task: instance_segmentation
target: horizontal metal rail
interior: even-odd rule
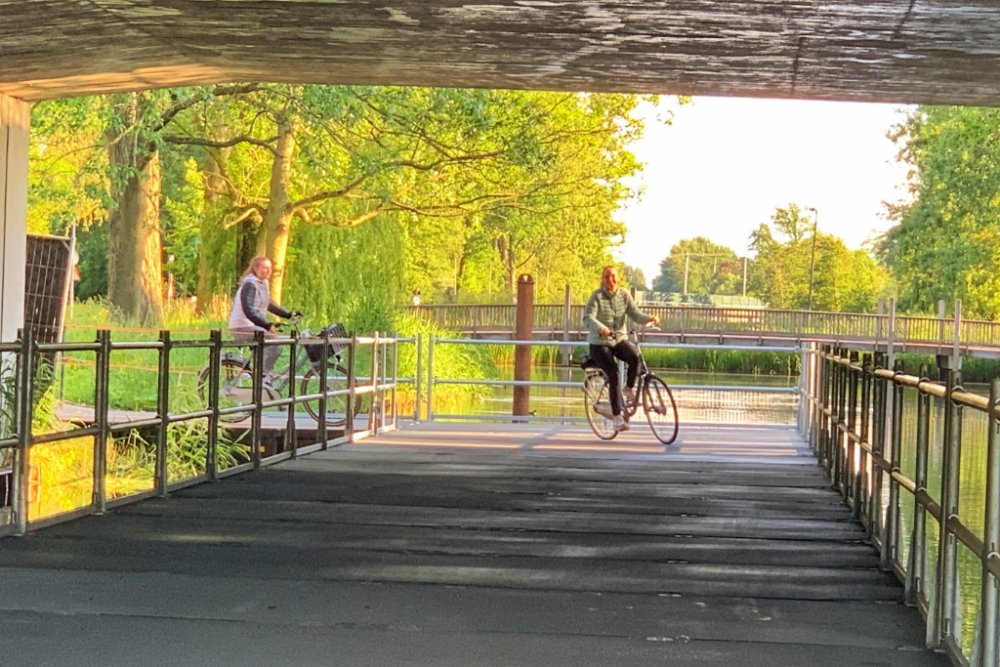
[[[947,651],[957,666],[996,667],[998,656],[998,583],[1000,579],[1000,436],[1000,380],[993,381],[989,398],[963,389],[959,372],[949,369],[947,383],[929,381],[930,369],[923,367],[919,375],[907,374],[898,362],[890,369],[885,355],[867,355],[814,345],[808,349],[803,369],[809,416],[804,425],[808,440],[838,488],[879,547],[883,565],[897,573],[906,585],[907,600],[919,607],[927,620],[927,646]],[[984,445],[987,455],[985,490],[986,513],[981,536],[961,519],[958,507],[963,485],[973,478],[960,475],[963,458],[963,409],[982,413],[988,420]],[[977,632],[968,655],[963,647],[960,619],[961,592],[958,586],[958,545],[962,545],[980,561],[982,567]],[[940,471],[940,498],[934,498],[930,491],[931,402],[937,400],[941,417],[935,423],[944,448]],[[931,573],[925,555],[929,546],[926,520],[937,521],[940,537],[936,546],[938,569]],[[915,441],[903,440],[905,417],[914,418],[912,406],[905,401],[906,391],[916,392],[917,403]],[[910,536],[903,535],[900,496],[903,491],[914,497]],[[915,471],[911,477],[900,469],[904,451],[915,452]],[[902,562],[903,540],[909,540],[909,560]]]
[[[811,336],[843,341],[849,339],[885,341],[890,338],[899,343],[938,344],[944,349],[952,345],[994,347],[1000,346],[1000,322],[929,316],[897,316],[892,306],[888,314],[820,312],[737,307],[672,306],[646,302],[642,306],[644,311],[659,317],[662,329],[671,333],[696,334],[800,335],[807,341]],[[466,333],[514,330],[516,317],[516,304],[486,305],[443,304],[412,306],[406,309],[417,316],[434,322],[445,328]],[[535,331],[586,333],[582,323],[584,304],[534,304],[532,321]]]
[[[431,336],[428,341],[428,356],[427,405],[426,413],[428,420],[442,419],[495,421],[508,419],[504,417],[486,413],[468,414],[439,413],[434,410],[434,388],[447,385],[458,386],[529,387],[583,390],[582,382],[545,380],[446,378],[436,377],[434,370],[434,348],[440,345],[507,346],[516,348],[551,347],[569,348],[588,347],[587,341],[552,341],[493,339],[441,338]],[[683,392],[729,392],[736,393],[802,395],[801,387],[783,387],[735,385],[697,385],[679,384],[670,386],[672,390]],[[801,353],[799,347],[759,345],[698,345],[679,343],[656,343],[642,342],[643,349],[699,349],[778,352],[785,353]],[[568,424],[586,422],[585,418],[569,416],[543,417],[532,415],[518,415],[510,417],[515,421],[549,421]],[[421,397],[418,389],[417,413],[422,410]]]
[[[173,340],[169,331],[160,332],[157,340],[112,341],[108,329],[96,329],[96,340],[55,343],[37,343],[29,330],[20,332],[18,341],[0,344],[0,352],[13,356],[16,369],[16,418],[14,424],[4,424],[0,449],[14,451],[13,486],[9,508],[0,508],[14,518],[10,526],[0,526],[0,534],[19,533],[148,498],[208,480],[259,468],[309,452],[355,441],[397,428],[396,402],[399,344],[416,344],[418,360],[420,338],[376,335],[340,338],[327,335],[266,338],[261,334],[247,341],[223,340],[221,331],[212,331],[208,339]],[[29,518],[30,452],[33,447],[71,441],[88,442],[93,452],[92,499],[88,505],[42,518]],[[36,409],[30,398],[44,375],[38,368],[60,355],[73,352],[92,352],[94,357],[83,365],[93,367],[93,415],[85,425],[34,433],[32,425]],[[156,386],[155,408],[145,413],[134,413],[131,421],[114,421],[111,416],[111,356],[122,351],[154,352],[159,358],[155,368],[139,368],[150,371]],[[107,490],[107,459],[113,438],[143,432],[156,456],[151,488],[111,498]],[[304,374],[292,372],[285,396],[264,395],[261,367],[265,348],[280,347],[285,358],[299,365],[310,364],[328,383],[317,383],[316,392],[297,396],[296,392]],[[335,399],[353,406],[348,414],[357,414],[358,401],[367,401],[368,420],[359,428],[353,419],[346,419],[343,435],[329,434],[325,418],[317,422],[316,444],[299,447],[295,424],[296,406],[308,403],[321,416]],[[199,421],[207,423],[201,466],[205,471],[175,479],[170,472],[170,426]],[[199,391],[207,404],[184,410],[171,409],[172,378],[185,376],[172,373],[171,355],[178,350],[205,349],[208,363],[200,373],[188,373],[187,377],[198,376]],[[229,349],[249,349],[252,401],[230,406],[219,404],[223,363],[234,358]],[[220,470],[218,447],[222,434],[222,419],[245,416],[232,425],[249,450],[249,461]],[[280,410],[267,415],[281,415],[286,450],[262,457],[264,410]],[[358,373],[356,350],[370,350],[371,366]],[[347,376],[326,375],[337,364],[343,364]],[[402,380],[419,388],[420,375]],[[333,355],[334,346],[341,351],[338,358]],[[314,361],[306,360],[308,348]]]

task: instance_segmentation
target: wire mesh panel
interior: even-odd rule
[[[72,241],[67,238],[32,235],[28,235],[26,255],[25,310],[25,326],[32,327],[37,343],[47,343],[60,341],[72,264]]]

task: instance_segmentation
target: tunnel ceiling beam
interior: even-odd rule
[[[0,92],[26,100],[158,87],[239,81],[415,85],[746,96],[892,102],[1000,105],[1000,10],[994,0],[971,2],[903,0],[367,0],[0,0]]]

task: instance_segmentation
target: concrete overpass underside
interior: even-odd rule
[[[236,81],[451,86],[747,96],[945,104],[994,105],[1000,102],[1000,11],[993,0],[963,2],[914,0],[381,0],[0,0],[0,94],[27,100],[149,88]]]

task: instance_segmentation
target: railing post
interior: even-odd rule
[[[427,394],[427,422],[434,422],[433,398],[434,378],[434,356],[435,336],[431,332],[428,337],[428,360],[427,365],[428,369]]]
[[[370,375],[370,379],[372,391],[369,405],[368,426],[368,433],[373,436],[377,435],[379,427],[380,413],[378,402],[379,400],[379,393],[378,389],[379,381],[379,334],[376,330],[373,334]]]
[[[900,534],[899,483],[892,477],[892,473],[898,473],[900,469],[901,441],[904,393],[902,385],[896,382],[894,378],[887,386],[887,390],[891,388],[892,394],[892,399],[888,406],[888,415],[891,419],[891,423],[887,425],[890,438],[891,465],[889,495],[889,503],[887,511],[885,543],[886,547],[881,555],[881,566],[889,571],[898,558]],[[903,372],[904,367],[902,362],[898,361],[893,364],[894,376]]]
[[[392,416],[391,425],[393,429],[398,429],[398,395],[399,373],[399,335],[398,332],[393,335],[393,356],[392,379],[392,391],[391,396]]]
[[[851,370],[849,364],[844,364],[846,350],[841,348],[839,356],[840,360],[839,366],[841,378],[838,400],[837,443],[838,460],[840,464],[838,471],[838,482],[842,498],[847,502],[853,492],[850,478],[851,472],[851,451],[852,443],[847,436],[849,398],[851,381]],[[849,354],[846,361],[850,362]]]
[[[887,363],[889,367],[894,367],[895,361],[896,322],[896,303],[895,298],[890,298],[888,308],[887,339]]]
[[[830,427],[832,411],[832,401],[834,377],[834,367],[830,358],[831,350],[829,346],[823,346],[821,359],[823,367],[822,378],[820,424],[819,435],[820,439],[821,463],[830,477],[833,473],[833,464],[830,454]]]
[[[997,404],[1000,399],[1000,379],[994,379],[991,384],[990,397],[988,406],[986,507],[984,531],[984,556],[981,590],[979,653],[979,663],[972,667],[994,667],[1000,659],[1000,648],[998,644],[998,605],[1000,601],[1000,582],[990,571],[987,562],[988,557],[1000,555],[1000,440],[996,415]]]
[[[855,521],[861,520],[861,464],[860,445],[855,440],[857,433],[858,399],[860,378],[858,371],[853,367],[857,360],[857,353],[852,351],[848,357],[849,364],[846,369],[848,374],[849,384],[847,415],[846,423],[847,429],[845,437],[848,460],[845,469],[847,477],[845,482],[850,494],[852,505],[852,516]]]
[[[103,514],[106,510],[106,487],[107,443],[109,436],[109,377],[111,342],[109,330],[98,330],[97,341],[100,347],[96,354],[95,381],[95,420],[98,430],[95,440],[93,470],[93,508],[96,513]]]
[[[218,441],[220,417],[219,412],[219,404],[222,346],[222,331],[217,329],[210,332],[209,364],[208,409],[212,411],[208,419],[208,434],[206,470],[209,479],[214,480],[218,479]]]
[[[879,537],[880,555],[886,551],[886,533],[882,510],[882,496],[884,485],[885,472],[879,461],[886,461],[884,436],[885,402],[885,381],[876,376],[876,371],[882,367],[883,354],[877,351],[873,356],[872,364],[870,368],[871,396],[871,421],[868,426],[868,431],[874,456],[871,465],[872,477],[871,484],[872,490],[868,509],[869,523],[872,527],[872,532]]]
[[[562,341],[566,343],[569,339],[569,331],[571,319],[572,301],[572,286],[567,284],[565,288],[563,311],[563,324]],[[562,346],[561,351],[562,362],[564,366],[570,366],[572,361],[572,348],[568,346]]]
[[[797,429],[800,434],[807,435],[807,406],[809,402],[809,383],[810,381],[808,363],[808,354],[805,344],[800,344],[799,353],[800,367],[799,388],[799,406],[797,414]]]
[[[917,605],[925,588],[926,520],[926,509],[918,500],[919,496],[927,493],[930,420],[932,396],[918,389],[916,444],[914,483],[915,487],[914,520],[905,584],[905,599],[908,604]],[[929,375],[929,366],[923,363],[920,367],[920,376],[922,381]]]
[[[944,434],[944,462],[942,470],[942,491],[940,535],[936,589],[928,617],[928,647],[937,648],[948,639],[955,637],[955,613],[957,569],[957,539],[948,526],[949,520],[958,515],[960,461],[961,453],[961,408],[956,405],[953,396],[956,388],[960,388],[961,374],[952,369],[948,371],[945,401]]]
[[[16,451],[16,462],[14,475],[13,504],[16,517],[16,534],[23,535],[27,532],[29,468],[34,404],[34,336],[29,326],[20,331],[20,340],[22,347],[19,360],[17,384],[17,425],[18,443]]]
[[[960,352],[962,319],[962,299],[956,299],[954,304],[953,341],[951,368],[957,370],[961,370],[961,356]]]
[[[259,470],[261,463],[262,429],[263,376],[263,367],[265,354],[264,341],[264,331],[255,331],[254,338],[252,380],[253,392],[252,396],[254,407],[251,417],[251,462],[254,470]],[[321,418],[320,422],[321,428],[325,420]],[[319,413],[325,416],[324,412]]]
[[[347,385],[348,393],[346,398],[345,431],[347,442],[354,442],[355,417],[357,401],[357,397],[355,394],[357,384],[356,379],[357,334],[352,331],[350,334],[351,339],[348,350],[347,373]]]
[[[416,369],[415,376],[415,404],[414,421],[417,422],[421,421],[422,393],[422,357],[423,337],[422,333],[416,333],[416,360],[415,365]]]
[[[869,490],[871,483],[871,477],[874,472],[874,464],[863,445],[873,446],[869,439],[869,427],[871,404],[871,380],[872,364],[869,354],[864,354],[861,358],[860,382],[861,386],[860,411],[860,427],[858,448],[860,469],[858,479],[860,505],[859,510],[859,518],[863,518],[868,525],[869,533],[876,534],[876,528],[870,520],[871,497]]]
[[[159,337],[161,345],[159,352],[159,364],[157,382],[157,414],[159,421],[159,427],[156,448],[155,477],[155,488],[158,495],[164,498],[167,494],[168,478],[169,393],[171,340],[169,331],[161,330]]]
[[[298,332],[293,330],[290,336],[291,342],[287,349],[289,354],[288,377],[288,398],[290,402],[287,407],[287,420],[285,438],[285,448],[290,451],[291,458],[297,458],[298,441],[296,419],[296,388],[297,372],[296,363],[298,355]],[[326,422],[325,412],[320,420]]]
[[[317,423],[317,436],[323,450],[327,449],[329,439],[327,425],[328,405],[329,399],[328,395],[329,357],[329,341],[330,333],[327,327],[322,330],[322,343],[319,372],[320,376],[320,395],[318,406],[320,418]],[[345,426],[353,421],[352,417],[350,397],[347,402],[348,408],[345,418]]]

